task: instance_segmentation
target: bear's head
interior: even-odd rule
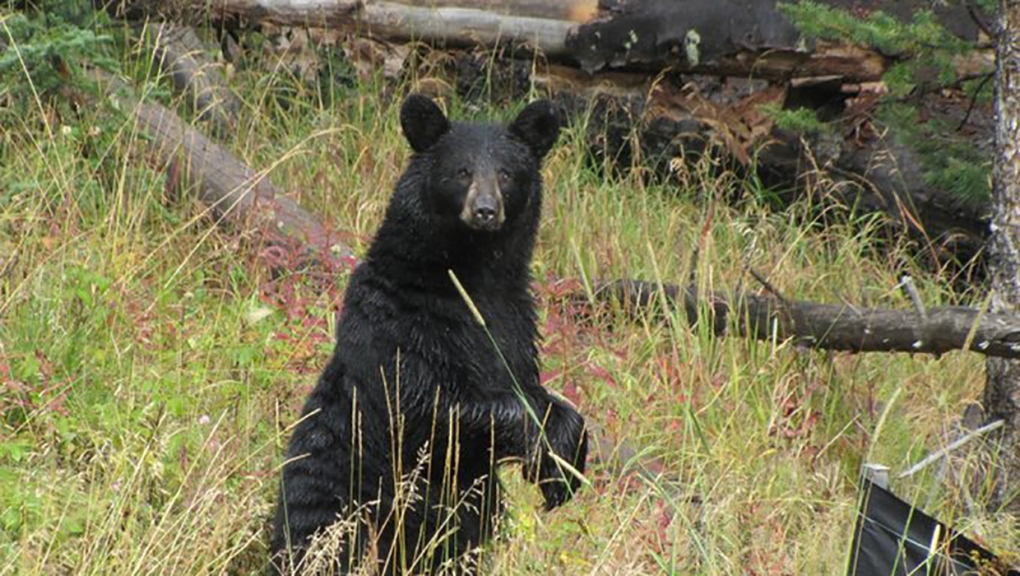
[[[429,98],[419,95],[410,95],[403,104],[400,117],[403,133],[418,157],[428,161],[426,184],[422,191],[424,204],[436,219],[477,231],[494,232],[511,223],[540,200],[541,188],[540,166],[542,161],[558,137],[561,124],[560,116],[555,106],[546,99],[527,105],[509,125],[450,122],[438,106]]]

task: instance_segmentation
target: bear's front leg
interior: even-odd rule
[[[538,482],[545,498],[545,509],[552,509],[568,501],[579,488],[581,481],[577,475],[562,464],[556,457],[567,463],[580,473],[584,474],[587,455],[587,434],[583,418],[575,409],[563,401],[543,392],[540,397],[522,396],[510,393],[500,393],[481,401],[459,406],[460,429],[478,437],[493,436],[496,459],[515,458],[523,460],[526,479],[532,482]]]
[[[559,506],[568,501],[580,487],[581,481],[577,473],[584,474],[587,455],[587,432],[583,418],[573,407],[560,399],[551,396],[548,411],[542,427],[542,437],[538,439],[539,444],[538,449],[537,469],[526,470],[531,481],[537,480],[545,500],[545,509],[550,510]],[[563,462],[568,464],[575,470],[570,470]]]
[[[474,398],[470,401],[461,403],[457,406],[460,430],[478,438],[493,438],[494,459],[499,460],[510,458],[518,459],[528,462],[534,461],[537,455],[539,423],[549,409],[550,402],[547,398],[534,397],[507,392],[488,393],[484,398]]]

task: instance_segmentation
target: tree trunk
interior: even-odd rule
[[[996,154],[994,164],[991,236],[989,242],[989,265],[994,293],[992,301],[994,311],[1013,311],[1020,308],[1020,0],[1008,0],[1001,3],[1000,30],[997,45],[997,62],[995,100],[996,128]],[[987,362],[987,380],[984,396],[984,409],[988,420],[1002,419],[1005,423],[998,436],[1001,443],[998,455],[1002,474],[996,484],[994,505],[1002,505],[1020,513],[1020,500],[1017,496],[1020,486],[1020,361],[989,358]]]

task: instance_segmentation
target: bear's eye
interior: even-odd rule
[[[457,179],[463,182],[470,182],[472,175],[471,171],[466,168],[461,168],[457,170],[456,175]]]
[[[511,181],[511,177],[510,173],[506,170],[499,170],[498,176],[500,183],[504,185],[509,183]]]

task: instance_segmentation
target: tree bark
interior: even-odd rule
[[[568,20],[578,22],[585,22],[595,17],[599,12],[598,0],[559,0],[555,1],[545,0],[396,0],[396,3],[429,8],[444,7],[470,8],[498,13],[549,19]]]
[[[991,236],[989,242],[989,265],[994,293],[992,301],[994,311],[1010,312],[1020,309],[1020,1],[1009,0],[1001,3],[1000,26],[997,44],[997,64],[995,94],[996,134],[996,154],[994,164]],[[999,441],[998,460],[1001,464],[1001,474],[995,488],[996,504],[1020,512],[1020,436],[1020,362],[989,358],[987,362],[987,380],[984,395],[984,411],[989,420],[1002,419],[1005,423],[998,436]]]
[[[214,0],[210,2],[203,1],[199,2],[189,2],[199,10],[207,13],[217,19],[243,17],[258,22],[264,21],[287,26],[331,27],[349,24],[352,16],[362,5],[361,0]]]

